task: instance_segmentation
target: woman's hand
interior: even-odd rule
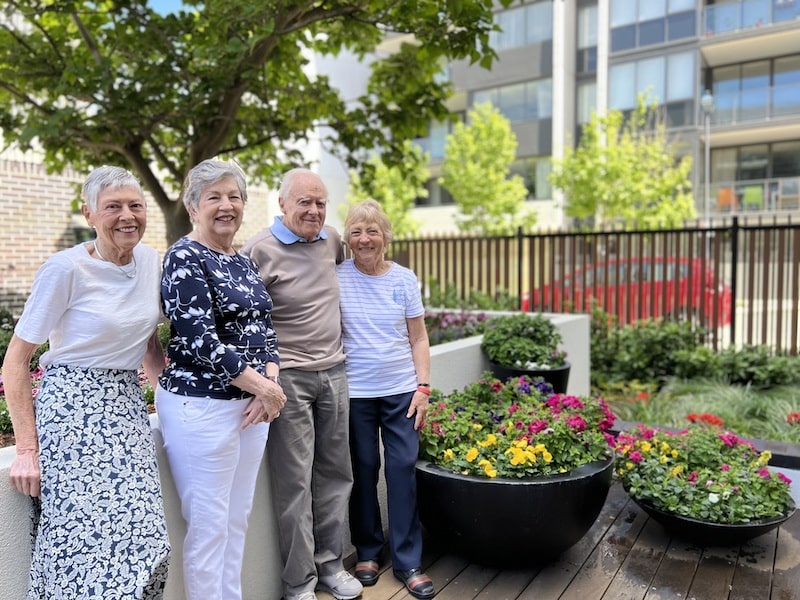
[[[263,390],[252,399],[245,410],[244,414],[245,418],[242,427],[243,429],[250,425],[265,422],[269,423],[280,416],[280,412],[286,401],[286,397],[278,383],[265,378],[265,385]]]
[[[18,492],[34,497],[40,496],[40,488],[41,482],[38,455],[38,451],[34,450],[18,450],[16,456],[10,467],[9,473],[9,477],[11,484]]]
[[[415,391],[410,405],[406,415],[407,418],[415,417],[414,429],[417,431],[421,430],[425,425],[427,412],[429,404],[429,395],[419,391]]]

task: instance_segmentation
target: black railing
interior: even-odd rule
[[[521,310],[544,312],[590,312],[596,305],[625,324],[651,317],[686,319],[710,330],[709,342],[715,347],[765,344],[777,351],[797,354],[800,312],[800,223],[745,223],[734,217],[721,226],[692,227],[670,230],[533,233],[518,232],[516,236],[485,237],[460,235],[395,240],[389,247],[389,258],[412,269],[421,281],[425,295],[451,293],[465,302],[473,291],[495,297],[509,294],[518,298]]]

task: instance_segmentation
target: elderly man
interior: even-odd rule
[[[315,589],[325,590],[339,600],[354,599],[362,593],[362,585],[344,569],[342,561],[345,518],[352,482],[348,427],[349,403],[340,324],[339,289],[334,266],[344,259],[341,238],[333,227],[324,225],[328,200],[326,187],[319,176],[307,169],[292,169],[284,175],[279,192],[279,203],[283,216],[247,242],[241,250],[255,261],[274,303],[272,318],[278,336],[281,365],[280,382],[287,399],[280,418],[272,423],[267,449],[274,504],[278,521],[281,553],[284,564],[283,577],[285,600],[316,600]]]

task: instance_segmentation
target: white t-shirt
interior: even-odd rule
[[[350,398],[370,398],[414,391],[418,383],[413,361],[406,319],[423,316],[424,309],[416,275],[410,270],[393,262],[387,273],[379,276],[367,275],[357,270],[351,258],[337,266],[337,273],[340,289],[340,303],[342,318],[342,337]]]
[[[138,369],[145,354],[147,342],[160,318],[160,257],[155,249],[139,244],[133,249],[136,276],[129,278],[123,270],[132,271],[131,264],[124,267],[91,257],[85,244],[80,244],[51,256],[37,272],[31,293],[15,329],[16,336],[30,343],[41,344],[49,339],[50,347],[40,358],[40,365],[63,364],[87,368]]]

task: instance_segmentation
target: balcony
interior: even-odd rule
[[[800,52],[800,0],[741,0],[706,7],[703,14],[701,46],[702,55],[707,65],[711,67],[772,57]]]
[[[706,36],[716,35],[741,31],[793,20],[800,18],[800,3],[795,0],[742,0],[738,2],[727,2],[705,7],[703,18],[703,30]]]

